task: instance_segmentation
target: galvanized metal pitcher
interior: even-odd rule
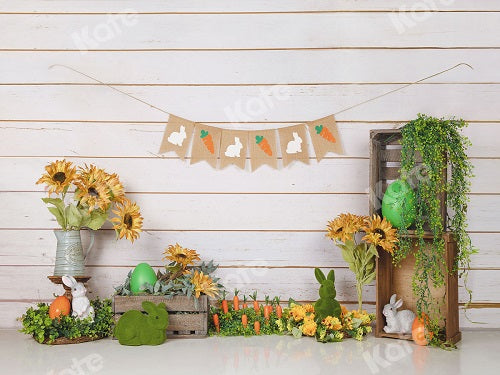
[[[84,263],[94,243],[94,231],[90,230],[90,242],[85,252],[83,250],[80,232],[79,230],[64,231],[62,230],[53,230],[57,239],[57,244],[56,259],[54,271],[54,276],[61,276],[65,275],[78,276],[85,276],[85,267]]]

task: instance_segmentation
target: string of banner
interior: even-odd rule
[[[445,73],[463,65],[473,69],[471,65],[464,63],[460,63],[454,66],[348,107],[328,116],[302,124],[288,126],[272,129],[247,131],[247,130],[224,129],[189,120],[172,114],[145,101],[69,66],[57,64],[50,67],[64,67],[142,103],[169,116],[160,147],[159,153],[175,152],[183,161],[187,155],[191,154],[190,163],[193,164],[204,161],[214,168],[224,169],[231,164],[244,170],[248,154],[252,172],[264,164],[277,169],[280,154],[284,168],[294,161],[309,164],[308,134],[318,162],[322,160],[329,152],[343,155],[343,148],[341,139],[334,116],[421,82]]]

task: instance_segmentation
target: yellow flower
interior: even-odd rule
[[[354,329],[353,328],[352,323],[352,319],[349,317],[345,317],[343,320],[343,324],[345,329],[350,330]]]
[[[196,270],[193,275],[191,281],[195,288],[195,297],[198,298],[202,292],[208,296],[215,298],[219,293],[217,285],[213,282],[212,278],[208,275],[204,275],[203,272]]]
[[[368,333],[372,332],[372,327],[370,326],[366,326],[365,331],[366,329],[367,334]]]
[[[303,324],[302,327],[302,333],[307,336],[314,336],[316,332],[317,326],[317,324],[313,321],[308,321],[308,322]]]
[[[120,203],[125,199],[124,187],[120,181],[118,175],[115,173],[110,175],[110,174],[105,173],[105,182],[108,189],[108,193],[110,201]]]
[[[74,181],[76,173],[76,167],[73,167],[73,164],[64,159],[62,160],[57,160],[49,165],[45,166],[46,173],[44,173],[40,179],[35,184],[40,184],[45,183],[48,187],[49,195],[53,193],[59,194],[63,192]]]
[[[304,308],[307,313],[310,313],[315,311],[314,308],[315,307],[311,304],[307,304],[303,306],[305,307]]]
[[[344,333],[339,331],[334,333],[334,337],[338,340],[342,340],[344,337]]]
[[[307,314],[304,318],[304,322],[307,322],[305,323],[312,321],[314,321],[315,315],[314,313],[309,313],[311,314]]]
[[[103,169],[99,169],[93,165],[87,166],[86,164],[84,168],[81,167],[79,171],[75,182],[74,182],[77,188],[75,192],[75,199],[78,200],[81,205],[87,205],[90,213],[97,207],[105,211],[107,211],[110,205],[110,200],[109,189],[106,180],[106,174]]]
[[[340,330],[342,327],[342,325],[340,321],[337,317],[327,316],[324,320],[323,318],[322,325],[331,330]]]
[[[353,240],[353,235],[361,229],[365,220],[365,217],[352,214],[348,213],[346,214],[342,213],[336,218],[332,221],[329,221],[327,228],[327,234],[326,236],[333,240],[339,240],[344,243],[348,240]]]
[[[343,305],[341,305],[341,315],[343,316],[348,314],[348,309]]]
[[[189,249],[183,247],[176,243],[175,245],[171,245],[165,250],[164,255],[165,255],[164,259],[181,264],[185,268],[190,265],[194,264],[194,261],[200,260],[199,254],[194,250]]]
[[[362,239],[368,243],[370,243],[378,247],[379,246],[386,251],[392,254],[395,248],[398,241],[396,233],[397,231],[386,219],[374,214],[372,217],[365,220],[365,224],[362,229],[366,234]]]
[[[126,198],[123,202],[117,205],[117,210],[111,211],[118,216],[113,218],[109,220],[115,224],[113,226],[117,234],[120,239],[125,237],[133,243],[135,239],[139,238],[139,234],[142,230],[142,225],[143,219],[140,213],[139,206],[135,203],[133,203]]]
[[[306,311],[304,307],[300,305],[296,305],[290,310],[290,314],[296,322],[300,321],[304,319],[306,315]]]

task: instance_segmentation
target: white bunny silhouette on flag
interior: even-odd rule
[[[301,143],[302,145],[302,139],[298,134],[297,132],[293,132],[292,134],[294,138],[294,140],[288,142],[286,150],[286,153],[291,154],[298,153],[302,152]]]
[[[225,152],[225,156],[233,158],[238,157],[239,159],[240,155],[240,152],[243,147],[239,137],[234,137],[234,141],[235,143],[228,146]]]

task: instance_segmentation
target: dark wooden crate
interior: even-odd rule
[[[370,192],[369,209],[370,215],[376,213],[381,215],[381,204],[384,193],[390,183],[400,177],[401,151],[401,142],[402,137],[400,129],[385,129],[370,131]],[[388,334],[383,331],[385,319],[382,313],[384,307],[389,301],[391,295],[395,293],[404,301],[403,309],[409,309],[416,312],[416,299],[412,291],[412,278],[414,271],[415,257],[411,254],[395,268],[392,263],[392,256],[388,253],[382,250],[376,263],[376,323],[375,336],[408,339],[412,337],[396,334]],[[455,343],[461,340],[461,334],[459,330],[458,297],[458,276],[456,272],[452,274],[445,271],[446,276],[445,285],[438,290],[431,290],[436,302],[440,305],[442,325],[446,332],[446,339]],[[450,233],[445,233],[443,237],[445,241],[446,261],[448,270],[452,270],[454,266],[454,260],[457,253],[457,245]],[[440,196],[443,227],[445,227],[447,216],[446,196],[443,192]],[[410,228],[408,236],[415,239],[414,246],[418,246],[414,231]],[[432,236],[431,232],[425,232],[425,242],[432,242]],[[417,153],[415,161],[418,167],[421,163],[421,158]],[[447,176],[446,168],[443,172],[445,180]]]
[[[167,334],[168,338],[199,338],[207,336],[208,326],[208,300],[206,295],[201,295],[196,306],[193,297],[189,298],[185,296],[176,296],[170,299],[162,296],[143,295],[145,296],[113,296],[113,308],[116,319],[128,310],[138,310],[143,311],[142,306],[142,301],[149,301],[158,304],[164,302],[169,315],[169,325],[167,329]]]

